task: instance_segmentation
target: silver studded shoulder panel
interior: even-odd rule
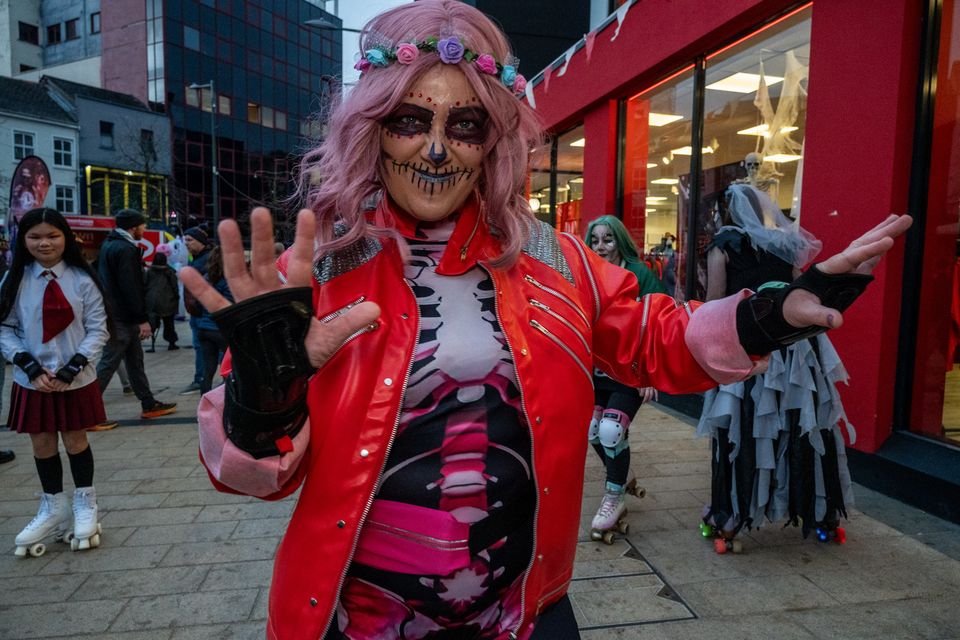
[[[526,254],[560,273],[571,284],[576,285],[572,272],[562,250],[555,230],[549,224],[536,219],[530,226],[530,237],[522,252]]]
[[[313,273],[318,284],[322,285],[341,275],[357,268],[368,262],[384,248],[379,240],[372,238],[364,238],[350,245],[332,253],[325,255],[314,264]],[[334,225],[334,232],[337,237],[343,236],[347,230],[347,226],[339,222]]]

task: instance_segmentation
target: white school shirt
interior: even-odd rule
[[[42,304],[48,278],[41,275],[46,269],[36,261],[27,265],[12,309],[0,327],[0,348],[5,359],[11,362],[17,353],[28,352],[47,369],[55,373],[77,353],[84,355],[89,362],[74,379],[69,389],[76,389],[96,381],[96,364],[109,337],[106,312],[102,296],[95,283],[88,274],[61,261],[49,269],[56,275],[61,290],[73,309],[74,319],[68,327],[46,343],[42,343],[43,333]],[[21,368],[14,366],[14,382],[26,388],[34,388]]]

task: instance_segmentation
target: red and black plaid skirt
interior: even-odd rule
[[[96,380],[85,386],[63,392],[46,393],[23,387],[16,383],[12,384],[8,422],[9,428],[20,433],[38,433],[83,430],[105,421],[106,416],[99,386]]]

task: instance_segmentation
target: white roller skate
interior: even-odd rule
[[[96,493],[94,487],[76,488],[74,493],[73,504],[74,528],[68,536],[72,551],[84,550],[99,547],[102,528],[98,520],[98,509],[96,499]]]
[[[626,535],[629,526],[625,519],[627,512],[624,492],[608,490],[602,498],[600,506],[591,524],[591,539],[595,541],[602,541],[608,545],[613,543],[615,531]]]
[[[62,492],[55,494],[42,493],[39,510],[37,514],[16,537],[15,542],[16,546],[15,555],[19,557],[24,557],[28,554],[34,557],[42,556],[47,550],[43,540],[54,534],[56,540],[63,540],[66,531],[70,523],[70,515],[66,495]]]

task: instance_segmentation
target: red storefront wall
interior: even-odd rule
[[[802,200],[804,226],[824,241],[824,256],[842,249],[848,241],[892,212],[906,212],[920,47],[921,0],[822,0],[814,2],[811,31],[811,54]],[[726,46],[771,19],[799,5],[789,1],[725,0],[701,1],[642,0],[629,10],[616,40],[610,41],[617,26],[615,21],[597,35],[589,64],[583,48],[574,55],[564,76],[553,76],[547,93],[540,82],[534,89],[537,109],[548,127],[558,132],[583,121],[585,133],[583,218],[585,222],[613,209],[615,200],[616,100],[634,95],[701,55]],[[831,334],[851,377],[850,386],[841,390],[849,418],[858,431],[857,449],[873,453],[891,433],[894,375],[903,260],[899,245],[875,272],[876,280],[858,304],[846,314],[844,326]]]

